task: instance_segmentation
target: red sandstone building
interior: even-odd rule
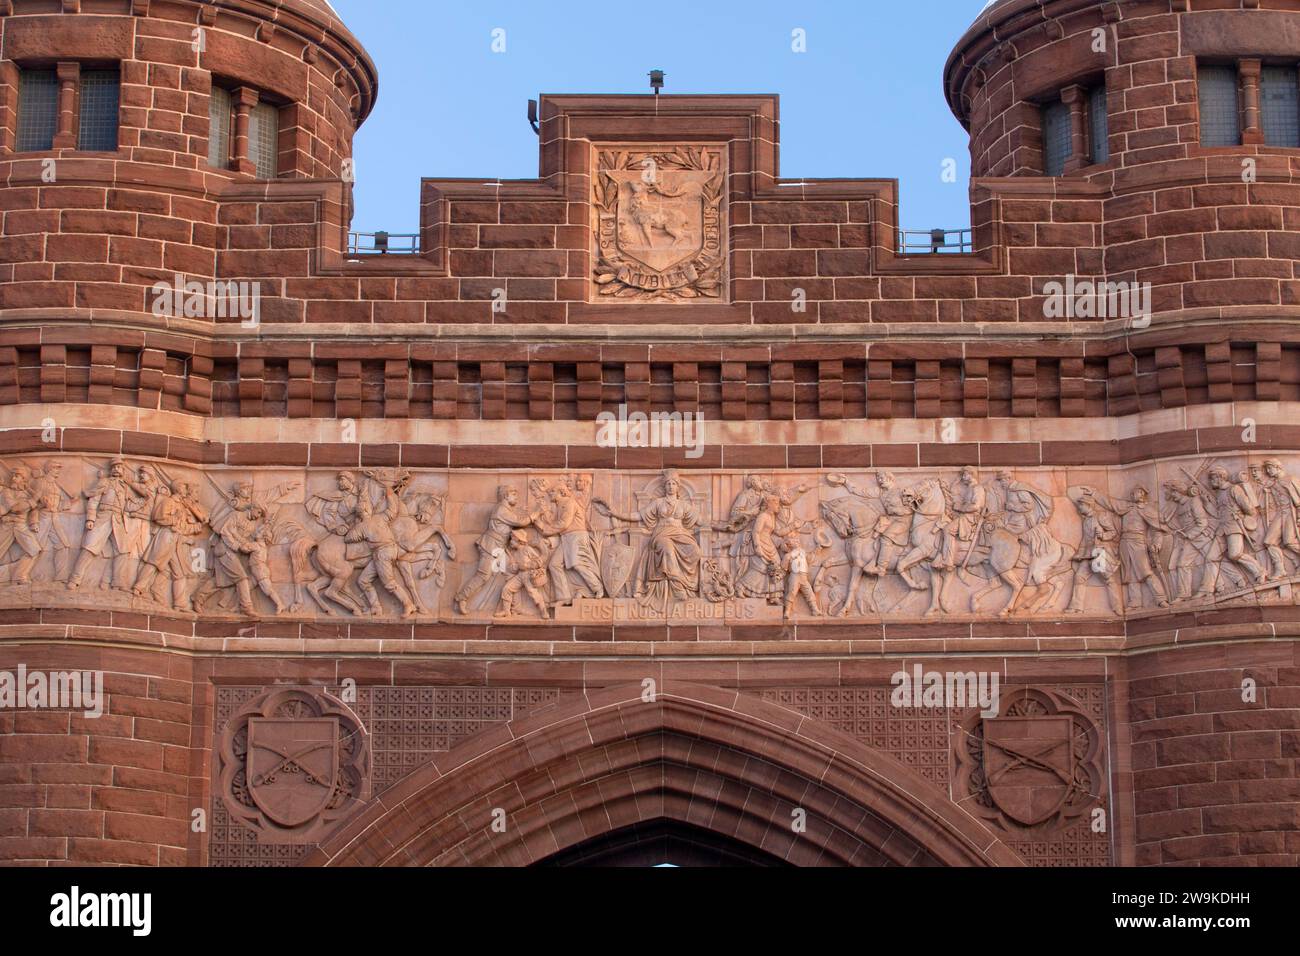
[[[175,866],[709,862],[812,865],[1295,865],[1300,857],[1300,482],[1300,239],[1300,3],[1295,0],[1001,0],[981,14],[945,65],[947,99],[972,136],[972,234],[955,251],[901,242],[895,181],[781,179],[777,99],[764,96],[551,96],[540,101],[540,176],[528,181],[426,180],[413,251],[359,252],[350,240],[352,138],[376,100],[377,68],[324,0],[0,0],[0,704],[0,861]],[[83,675],[94,704],[33,696],[32,676]]]

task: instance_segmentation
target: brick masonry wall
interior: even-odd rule
[[[1125,666],[1132,771],[1118,775],[1122,786],[1131,781],[1136,823],[1136,865],[1251,865],[1296,866],[1300,858],[1300,667],[1294,643],[1266,646],[1223,646],[1182,653],[1164,652],[1130,659]],[[1243,701],[1243,681],[1255,682],[1255,699]]]
[[[191,838],[191,808],[201,795],[203,770],[191,737],[204,729],[192,707],[193,686],[189,660],[167,654],[85,647],[45,647],[38,652],[8,645],[0,650],[0,669],[13,673],[21,662],[33,669],[104,672],[104,715],[94,718],[66,710],[0,709],[0,866],[18,863],[66,863],[76,865],[184,865]]]

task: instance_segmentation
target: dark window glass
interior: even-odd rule
[[[228,169],[230,157],[230,133],[233,104],[232,95],[229,91],[219,87],[213,87],[211,95],[210,106],[209,165],[215,168]]]
[[[23,70],[20,75],[17,141],[17,150],[21,152],[52,150],[57,127],[59,84],[54,70]]]
[[[1043,143],[1044,171],[1046,175],[1055,177],[1063,174],[1066,162],[1071,155],[1072,145],[1071,117],[1069,108],[1065,103],[1058,101],[1045,107],[1043,111]]]
[[[1105,87],[1093,88],[1089,95],[1090,130],[1091,136],[1091,159],[1094,164],[1106,164],[1109,159],[1108,126],[1108,102]]]
[[[1260,87],[1262,122],[1266,145],[1289,147],[1300,147],[1300,90],[1296,67],[1266,67],[1262,69]]]
[[[78,142],[78,149],[92,151],[114,151],[118,148],[119,72],[114,70],[82,71],[80,79],[80,122]]]
[[[1237,71],[1234,67],[1202,66],[1198,72],[1198,88],[1200,119],[1201,144],[1205,146],[1235,146],[1241,144],[1241,138]]]

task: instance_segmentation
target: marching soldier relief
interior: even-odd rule
[[[499,473],[491,476],[395,469],[305,473],[221,473],[135,460],[63,458],[10,462],[0,502],[0,599],[22,606],[33,588],[56,604],[62,591],[96,588],[103,605],[258,618],[338,617],[464,619],[496,622],[653,620],[916,619],[931,617],[1134,616],[1180,605],[1292,601],[1300,563],[1300,485],[1280,458],[1206,460],[1083,475],[1042,470],[880,471],[865,473]]]

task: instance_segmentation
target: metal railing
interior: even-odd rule
[[[375,233],[353,232],[348,233],[348,255],[418,255],[421,251],[419,234],[396,234],[380,231]]]
[[[973,243],[972,230],[968,228],[953,230],[938,229],[928,230],[899,230],[898,253],[903,254],[964,254],[973,252]]]
[[[930,230],[900,230],[898,248],[899,254],[956,254],[971,253],[973,249],[972,229],[953,230],[938,229]],[[348,255],[417,255],[421,253],[420,234],[398,234],[380,231],[375,233],[357,232],[348,232]]]

